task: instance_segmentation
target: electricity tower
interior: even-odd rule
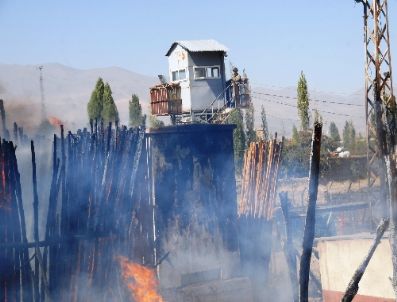
[[[394,151],[396,126],[395,107],[395,99],[393,93],[390,42],[387,0],[354,0],[358,3],[363,3],[365,63],[365,98],[367,146],[368,174],[368,188],[372,187],[375,181],[376,176],[380,174],[382,184],[386,183],[382,174],[378,171],[383,168],[378,159]]]
[[[368,153],[368,184],[369,188],[374,184],[377,173],[381,180],[381,196],[377,199],[383,202],[383,209],[389,210],[390,226],[390,244],[392,255],[393,272],[392,285],[397,297],[397,163],[397,159],[395,150],[397,133],[396,112],[396,104],[393,92],[391,56],[388,13],[388,7],[387,0],[354,0],[358,3],[362,3],[364,10],[364,32],[365,58],[365,82],[366,114]],[[383,216],[387,215],[385,210]]]

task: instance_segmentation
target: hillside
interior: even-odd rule
[[[97,78],[101,77],[110,84],[113,91],[113,95],[119,110],[122,123],[128,122],[128,101],[134,92],[140,97],[144,110],[148,111],[148,88],[157,82],[156,78],[139,74],[117,67],[84,70],[71,68],[60,64],[44,64],[43,74],[44,80],[45,100],[48,114],[59,118],[70,128],[80,127],[87,124],[86,105],[89,99]],[[36,65],[12,65],[0,64],[0,97],[5,100],[8,112],[12,112],[18,121],[23,120],[23,124],[35,125],[38,121],[40,105],[39,71]]]
[[[49,115],[57,117],[63,121],[70,130],[87,124],[86,106],[98,76],[111,84],[114,98],[119,109],[121,121],[126,124],[128,120],[128,102],[132,93],[136,93],[140,98],[145,112],[149,111],[149,95],[148,91],[149,87],[158,82],[157,78],[139,74],[117,67],[111,67],[85,70],[73,68],[58,64],[43,64],[44,84],[46,104]],[[27,126],[35,126],[39,121],[38,117],[40,105],[39,72],[36,65],[20,65],[0,64],[0,97],[5,100],[8,112],[13,114],[12,118]],[[253,99],[256,110],[256,126],[260,126],[260,118],[261,104],[265,106],[267,112],[270,131],[277,132],[282,135],[290,135],[293,124],[299,125],[294,99],[272,97],[266,96],[261,93],[294,97],[296,93],[295,87],[279,88],[253,87]],[[312,102],[311,107],[319,109],[325,123],[326,130],[330,121],[335,121],[341,131],[345,121],[352,119],[358,132],[365,133],[364,107],[340,105],[326,102]],[[316,91],[310,91],[310,98],[344,103],[363,104],[363,92],[359,91],[348,96]]]

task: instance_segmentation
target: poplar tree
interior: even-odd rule
[[[131,99],[129,102],[129,123],[131,127],[139,127],[143,122],[144,117],[143,117],[141,105],[139,101],[139,97],[135,94],[133,94]]]
[[[298,112],[301,124],[301,130],[305,131],[308,130],[309,126],[309,97],[307,83],[307,82],[304,74],[302,70],[298,83],[297,92],[297,104]]]
[[[339,131],[335,123],[336,122],[331,122],[330,125],[329,129],[329,133],[330,137],[333,141],[338,142],[341,140],[340,136]]]
[[[294,125],[293,124],[292,133],[292,142],[293,144],[297,144],[299,141],[299,134],[296,126]]]
[[[263,133],[263,137],[266,142],[269,138],[269,133],[267,119],[266,112],[264,107],[262,104],[261,109],[261,126]]]
[[[103,106],[104,84],[103,79],[99,77],[96,83],[94,90],[93,90],[89,101],[87,107],[88,116],[90,120],[100,120],[102,117]]]
[[[118,121],[119,120],[119,116],[117,107],[112,96],[112,92],[109,84],[107,82],[104,87],[103,100],[103,104],[102,117],[105,123],[114,122]]]
[[[344,147],[348,148],[351,152],[354,152],[355,148],[356,138],[356,132],[352,121],[346,121],[345,124],[343,131],[343,139]]]
[[[254,129],[254,108],[252,104],[251,104],[245,113],[245,117],[246,135],[246,143],[248,147],[251,142],[255,142],[256,140],[256,133]]]
[[[229,124],[235,124],[236,126],[233,132],[233,138],[234,154],[236,169],[238,173],[241,172],[242,168],[243,159],[245,150],[245,141],[246,141],[244,129],[243,116],[240,109],[236,108],[230,113],[226,121]]]
[[[323,119],[321,115],[317,109],[314,110],[314,115],[313,120],[314,118],[315,123],[322,123],[323,121]]]

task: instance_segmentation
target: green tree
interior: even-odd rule
[[[250,143],[256,141],[256,133],[254,129],[254,108],[252,104],[251,104],[245,113],[245,117],[246,135],[246,141],[248,147]]]
[[[354,152],[355,151],[356,137],[356,132],[352,121],[346,121],[345,124],[343,131],[343,139],[344,147],[348,149],[350,152]]]
[[[304,74],[302,70],[298,83],[297,92],[297,104],[298,112],[301,123],[301,130],[305,131],[308,130],[309,126],[309,98],[307,82]]]
[[[241,173],[243,160],[245,149],[245,141],[246,141],[244,129],[243,116],[239,108],[237,108],[232,110],[226,120],[227,124],[235,124],[236,126],[233,132],[234,157],[235,159],[236,171]]]
[[[100,120],[102,117],[103,106],[104,84],[102,78],[98,78],[94,90],[93,90],[89,101],[87,107],[88,116],[90,120],[96,120],[94,119]]]
[[[266,112],[264,107],[262,104],[261,109],[261,127],[263,132],[263,136],[264,140],[268,140],[269,138],[269,133],[267,119]]]
[[[294,124],[292,138],[290,141],[286,141],[283,150],[283,159],[281,165],[281,175],[288,177],[304,177],[308,176],[309,166],[311,139],[311,133],[308,131],[298,131],[297,127]]]
[[[139,101],[139,97],[135,94],[134,95],[133,93],[132,98],[129,102],[129,123],[131,127],[137,127],[143,124],[144,117],[142,113],[142,109],[141,105]]]
[[[323,121],[323,119],[321,115],[317,109],[315,109],[314,112],[313,120],[318,123],[322,123]]]
[[[299,140],[299,134],[296,126],[294,125],[293,124],[292,133],[292,143],[294,144],[298,144]]]
[[[338,142],[341,140],[340,136],[339,131],[335,123],[336,122],[331,122],[330,125],[329,129],[329,133],[330,137],[333,141]]]
[[[112,92],[109,84],[107,82],[104,87],[103,100],[103,104],[102,117],[105,123],[114,122],[118,121],[119,120],[119,116],[117,107],[112,96]]]

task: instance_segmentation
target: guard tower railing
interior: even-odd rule
[[[234,82],[231,80],[227,81],[225,90],[215,98],[212,102],[209,107],[201,112],[201,117],[205,117],[205,121],[209,123],[221,123],[228,116],[230,111],[235,108],[243,109],[248,108],[251,104],[251,92],[249,83],[247,78],[243,80],[238,82]],[[224,105],[221,107],[219,107],[219,102],[220,98],[224,100]]]
[[[153,115],[163,116],[168,115],[178,115],[182,114],[182,109],[181,88],[179,83],[173,83],[169,84],[167,83],[165,84],[160,84],[150,88],[151,104],[151,111]]]
[[[238,82],[234,82],[230,80],[226,82],[226,86],[229,87],[226,92],[226,103],[227,107],[232,108],[247,108],[250,106],[251,102],[251,91],[248,79],[242,79],[242,80]]]

